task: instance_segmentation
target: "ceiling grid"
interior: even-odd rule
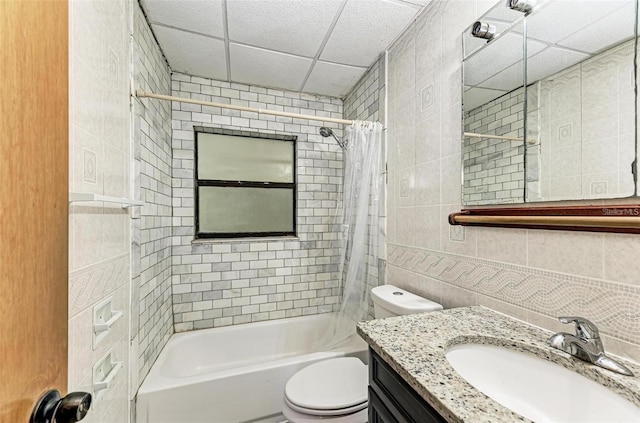
[[[353,87],[380,55],[413,20],[418,13],[430,0],[142,0],[141,4],[172,70],[198,76],[227,81],[343,98]]]

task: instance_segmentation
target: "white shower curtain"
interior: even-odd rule
[[[357,122],[346,128],[347,147],[344,152],[344,179],[342,193],[342,207],[336,215],[336,225],[341,232],[340,243],[340,258],[338,270],[340,278],[341,303],[331,328],[318,339],[318,348],[330,348],[342,342],[355,332],[355,323],[367,319],[369,315],[370,289],[378,284],[379,273],[378,256],[380,237],[380,211],[384,178],[384,167],[382,151],[382,124],[375,122]]]

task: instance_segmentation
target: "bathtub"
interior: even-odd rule
[[[318,335],[331,322],[332,314],[323,314],[188,332],[173,335],[152,367],[137,394],[136,423],[229,423],[252,422],[269,423],[282,421],[281,410],[283,394],[286,382],[297,371],[317,361],[340,356],[355,356],[367,363],[367,344],[355,334],[339,346],[327,351],[313,351],[311,347]]]

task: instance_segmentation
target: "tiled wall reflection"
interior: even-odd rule
[[[633,194],[634,186],[631,165],[634,155],[634,113],[633,42],[629,41],[540,81],[539,96],[538,100],[542,122],[540,143],[541,147],[542,189],[542,199],[549,200],[580,198],[601,198],[629,196]]]
[[[484,138],[464,137],[462,150],[464,171],[464,182],[463,197],[465,205],[518,203],[522,202],[524,186],[524,145],[520,142]],[[524,89],[520,88],[493,100],[464,114],[464,131],[485,134],[516,137],[522,139],[524,134]]]

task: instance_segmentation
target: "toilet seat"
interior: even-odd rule
[[[282,409],[283,415],[292,423],[368,423],[368,408],[365,408],[358,412],[351,414],[339,416],[316,416],[309,414],[299,412],[292,409],[285,402]]]
[[[366,408],[368,403],[368,367],[355,357],[341,357],[318,362],[304,368],[290,378],[285,387],[285,403],[290,409],[307,415],[318,416],[338,416],[356,413]]]
[[[301,407],[297,405],[290,402],[286,396],[285,396],[284,400],[286,405],[291,409],[298,412],[305,414],[317,416],[338,416],[350,414],[354,413],[368,407],[368,401],[345,408],[337,409],[316,409]]]

